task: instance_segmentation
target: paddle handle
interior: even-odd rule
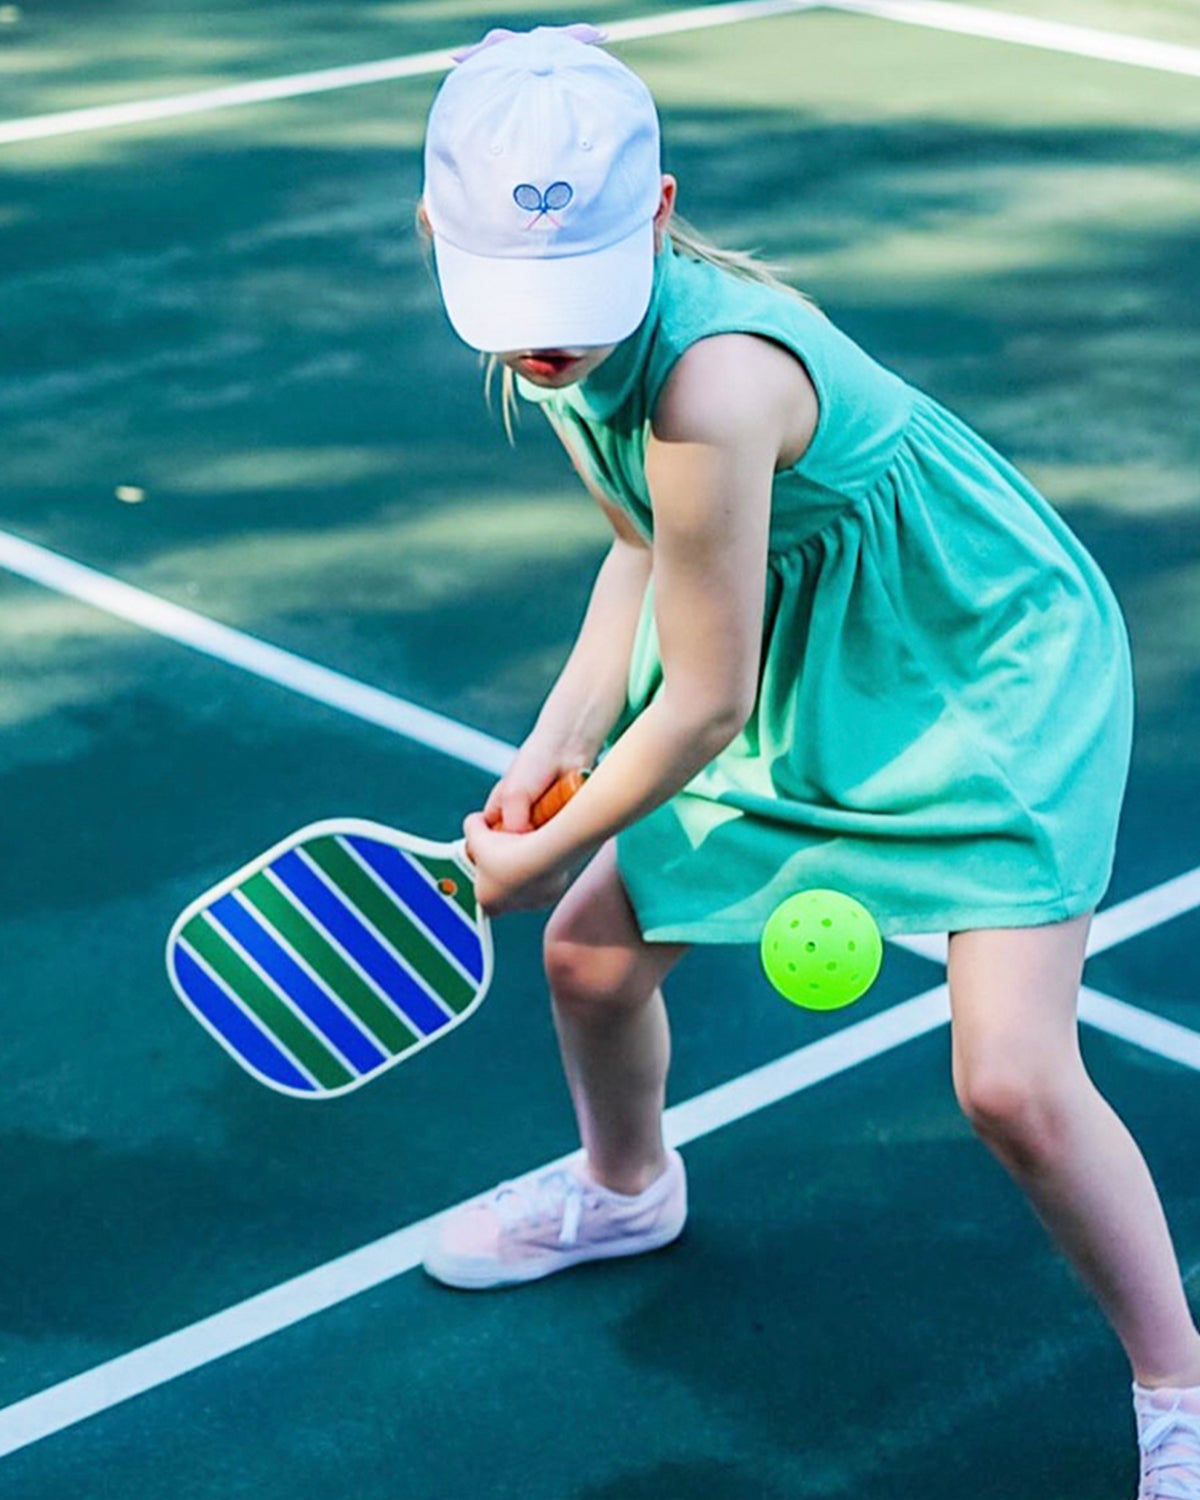
[[[573,770],[562,775],[532,805],[530,811],[531,824],[535,828],[539,828],[552,819],[581,788],[589,773],[585,770]],[[474,876],[474,868],[466,848],[466,841],[462,840],[455,844],[452,851],[461,864]],[[489,816],[488,821],[490,827],[503,831],[502,819],[497,812]]]
[[[531,826],[536,829],[550,821],[580,789],[589,774],[587,770],[572,770],[559,777],[532,805],[530,811]],[[490,827],[503,831],[502,818],[498,809],[489,814],[487,820]]]
[[[531,806],[530,819],[534,828],[541,827],[557,814],[578,791],[585,781],[587,772],[581,770],[574,770],[564,774]]]

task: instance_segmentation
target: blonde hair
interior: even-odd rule
[[[723,248],[714,244],[680,216],[672,214],[667,234],[675,251],[686,258],[712,265],[739,279],[771,287],[816,309],[816,305],[811,299],[784,280],[780,268],[749,252]],[[500,377],[500,409],[504,427],[510,443],[515,442],[515,426],[520,410],[514,371],[501,364],[496,355],[482,355],[485,398],[490,410],[493,405],[493,389],[497,372]]]
[[[814,307],[813,300],[786,281],[780,267],[750,252],[722,248],[712,243],[685,219],[674,213],[670,219],[667,233],[676,250],[687,258],[713,265],[740,279],[768,286]]]

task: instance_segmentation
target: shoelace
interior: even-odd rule
[[[1139,1442],[1143,1457],[1142,1494],[1150,1500],[1200,1500],[1200,1416],[1181,1411],[1181,1398],[1177,1398],[1172,1408],[1156,1415],[1141,1431]]]
[[[494,1192],[491,1200],[506,1229],[561,1218],[559,1242],[565,1245],[575,1244],[584,1205],[591,1195],[574,1175],[564,1170],[554,1170],[536,1179],[531,1183],[504,1182]],[[1200,1500],[1199,1492],[1194,1500]]]

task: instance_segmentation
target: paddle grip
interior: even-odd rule
[[[530,812],[530,819],[534,828],[539,828],[555,816],[578,791],[586,779],[586,773],[580,769],[563,774],[532,806]]]

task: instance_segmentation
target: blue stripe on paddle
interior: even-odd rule
[[[372,1042],[334,1002],[326,990],[312,979],[280,945],[257,916],[249,911],[230,894],[212,904],[211,913],[321,1035],[360,1073],[369,1073],[386,1061],[388,1055]]]
[[[318,1092],[318,1086],[298,1070],[290,1058],[267,1037],[247,1014],[205,971],[192,957],[188,951],[177,943],[172,954],[175,974],[192,1004],[243,1059],[262,1075],[281,1085],[306,1092]]]
[[[349,836],[345,841],[386,885],[402,905],[430,932],[435,936],[477,983],[482,980],[484,970],[483,951],[477,929],[454,905],[436,892],[399,850],[372,840]]]
[[[338,896],[293,849],[282,856],[270,866],[277,877],[370,977],[421,1034],[428,1035],[442,1028],[452,1019],[395,959],[366,926],[355,909]]]

